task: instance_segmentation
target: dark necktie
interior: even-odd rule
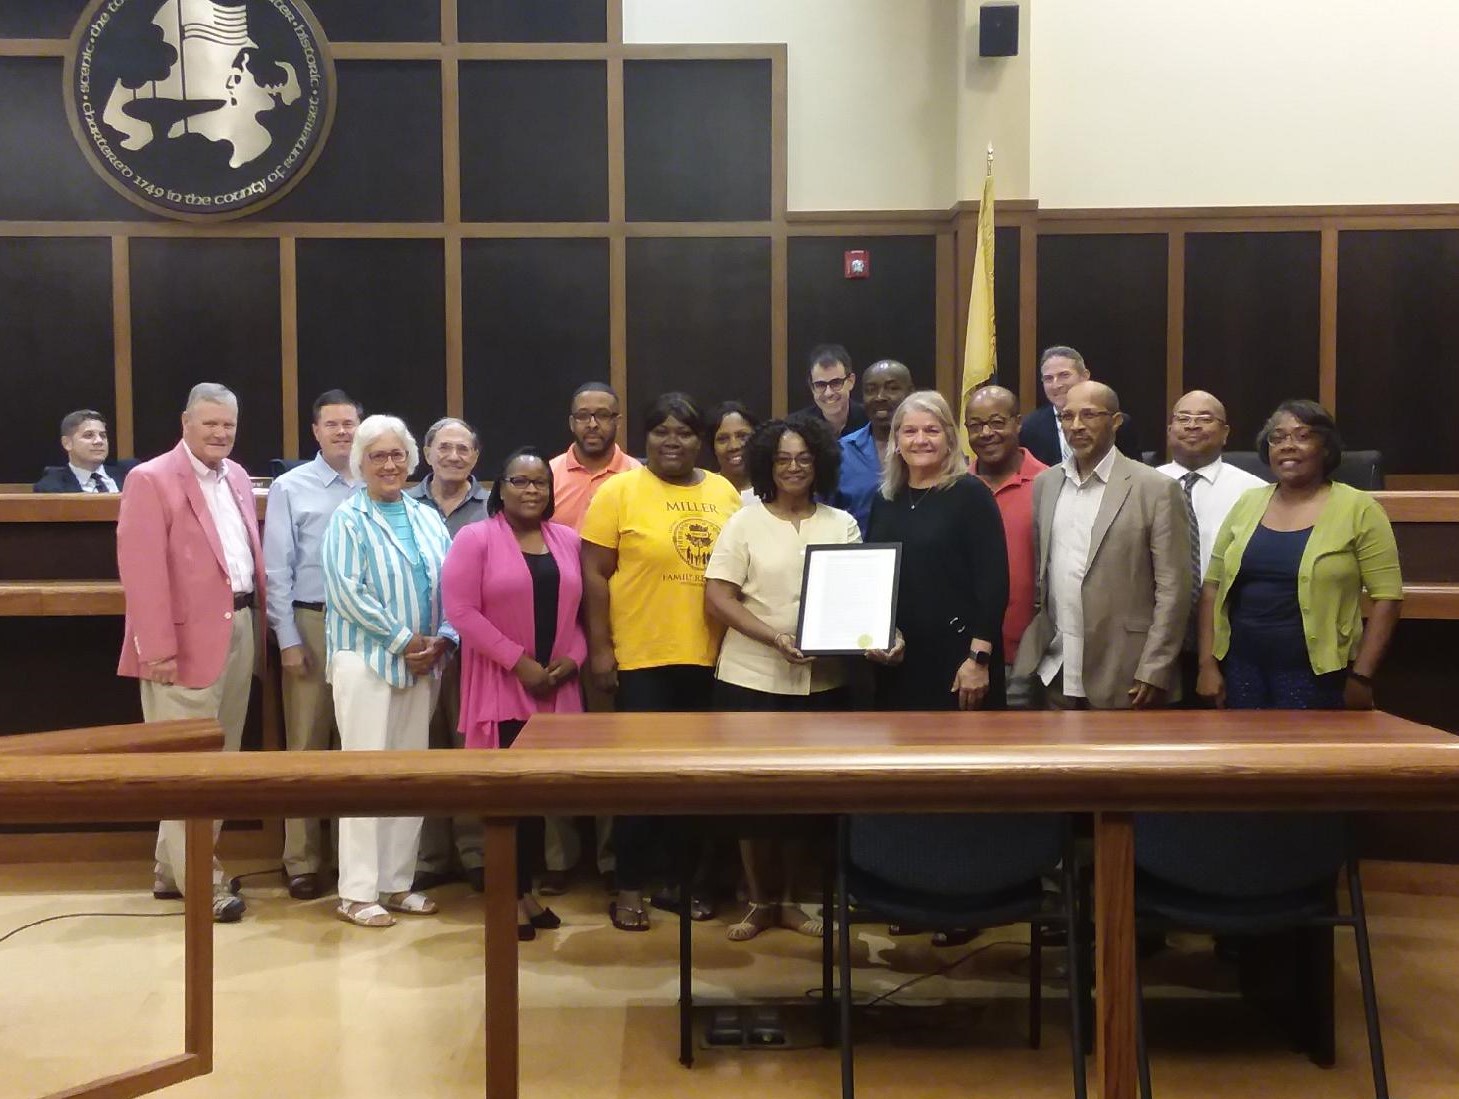
[[[1199,604],[1202,582],[1200,535],[1199,525],[1193,501],[1193,490],[1201,475],[1196,472],[1186,472],[1180,480],[1186,502],[1190,543],[1190,565],[1193,583],[1192,594],[1192,608],[1189,620],[1186,638],[1188,644],[1193,646],[1197,623],[1196,609]]]
[[[90,481],[93,487],[94,493],[107,494],[109,491],[99,471],[94,471],[91,476]]]

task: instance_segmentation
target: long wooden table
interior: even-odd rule
[[[324,815],[443,815],[468,811],[486,817],[486,1094],[493,1099],[518,1095],[515,874],[515,819],[559,813],[837,813],[863,811],[1085,811],[1096,819],[1097,1069],[1104,1099],[1135,1099],[1132,812],[1143,810],[1459,809],[1459,737],[1381,713],[1159,711],[1082,713],[764,715],[760,714],[606,714],[534,717],[510,751],[175,754],[150,756],[0,757],[0,822],[26,823]]]

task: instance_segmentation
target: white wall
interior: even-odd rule
[[[788,63],[788,205],[791,210],[947,209],[956,199],[957,50],[961,18],[957,0],[624,0],[624,37],[628,43],[787,43]]]
[[[1151,0],[1024,0],[1032,15],[1031,190],[1044,207],[1453,202],[1459,199],[1459,92],[1455,78],[1459,49],[1459,2],[1450,0]]]

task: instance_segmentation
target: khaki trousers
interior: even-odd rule
[[[462,870],[479,869],[483,866],[483,827],[480,817],[463,815],[454,817],[426,818],[422,826],[416,867],[419,872],[448,875],[453,872],[453,851]],[[431,749],[464,749],[464,735],[458,732],[460,708],[460,659],[452,659],[442,671],[439,696],[430,719],[428,743]]]
[[[282,674],[283,717],[287,750],[292,751],[320,751],[330,749],[334,712],[332,692],[325,678],[326,647],[324,612],[294,606],[294,618],[308,661],[308,669],[298,676],[286,670]],[[286,875],[318,874],[323,860],[324,823],[318,818],[284,820],[283,864]]]
[[[255,661],[255,615],[250,610],[233,613],[230,646],[222,672],[212,684],[201,688],[166,685],[147,680],[139,680],[143,718],[148,722],[195,718],[217,718],[224,732],[224,751],[236,751],[240,748],[247,712]],[[160,823],[155,853],[155,875],[161,885],[175,888],[185,881],[185,827],[183,821],[164,821]],[[224,870],[215,853],[213,860],[214,891],[224,887]],[[213,824],[214,845],[221,827],[220,820]]]

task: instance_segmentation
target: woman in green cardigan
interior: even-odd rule
[[[1332,416],[1316,401],[1292,400],[1281,404],[1257,437],[1258,452],[1276,477],[1276,485],[1248,490],[1231,510],[1217,534],[1199,605],[1197,694],[1221,708],[1372,709],[1372,681],[1397,625],[1403,593],[1397,546],[1385,512],[1372,495],[1331,480],[1343,448]],[[1374,603],[1365,629],[1362,617],[1361,596],[1365,592]]]

